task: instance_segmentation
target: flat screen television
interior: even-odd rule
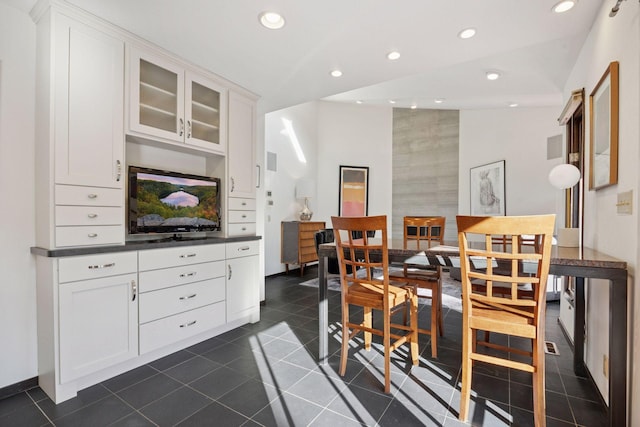
[[[220,179],[169,171],[134,166],[130,166],[128,170],[128,221],[130,234],[204,232],[221,230],[221,192]]]

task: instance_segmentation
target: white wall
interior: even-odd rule
[[[640,30],[638,2],[625,2],[614,19],[608,16],[611,4],[603,5],[564,88],[565,100],[573,89],[584,88],[587,96],[591,93],[611,61],[617,60],[620,64],[620,98],[618,184],[596,191],[585,191],[585,214],[584,225],[585,245],[628,262],[631,286],[637,290],[640,284],[634,273],[639,261],[638,238],[638,205],[640,146],[639,116],[640,112],[639,57]],[[608,395],[608,382],[602,371],[603,356],[608,354],[609,327],[608,323],[609,303],[607,282],[590,280],[587,286],[587,336],[585,353],[587,365],[605,399]],[[629,374],[631,378],[629,402],[637,401],[640,391],[640,292],[632,292],[630,287],[629,331],[632,335],[630,356],[631,362]],[[616,210],[617,193],[633,189],[633,215],[617,215]],[[640,406],[630,405],[631,419],[628,425],[637,425],[640,421]],[[585,140],[589,156],[589,119],[587,114]]]
[[[461,110],[460,116],[459,171],[459,213],[466,214],[470,213],[469,174],[470,168],[505,159],[506,215],[518,215],[555,213],[562,204],[562,194],[551,186],[548,180],[548,173],[556,165],[564,162],[563,159],[547,160],[547,138],[562,133],[562,129],[558,124],[557,119],[562,107],[559,102],[558,107],[532,108],[514,108],[479,110]]]
[[[267,114],[265,120],[265,150],[277,154],[277,172],[265,171],[265,185],[263,191],[272,191],[272,197],[266,197],[266,201],[273,200],[273,206],[265,205],[265,275],[278,274],[286,269],[280,262],[280,222],[287,220],[297,220],[297,213],[302,207],[301,201],[295,200],[295,181],[302,177],[316,180],[316,198],[310,200],[310,208],[314,213],[312,220],[325,221],[330,228],[331,216],[338,214],[339,165],[369,166],[369,215],[388,214],[389,231],[391,226],[391,156],[392,116],[390,108],[371,107],[327,102],[313,102]],[[281,134],[283,118],[291,119],[307,161],[306,165],[299,162],[287,136]]]
[[[29,251],[35,240],[34,145],[35,69],[35,26],[28,15],[0,2],[0,197],[2,204],[0,223],[0,272],[2,279],[0,283],[0,388],[37,376],[35,262]]]

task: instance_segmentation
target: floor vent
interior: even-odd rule
[[[550,341],[545,341],[545,353],[555,355],[559,355],[559,352],[557,347],[555,343]]]

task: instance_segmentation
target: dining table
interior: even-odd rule
[[[573,356],[573,368],[576,375],[586,376],[588,372],[584,359],[584,347],[586,330],[585,317],[585,279],[604,279],[589,282],[589,286],[601,286],[606,283],[609,289],[609,353],[608,380],[609,426],[623,426],[627,424],[627,374],[628,370],[627,339],[627,318],[628,278],[627,263],[596,250],[585,247],[563,247],[554,245],[552,249],[549,271],[551,275],[571,277],[575,278],[575,288],[570,300],[574,307]],[[325,243],[318,246],[318,266],[319,364],[326,364],[328,360],[329,331],[328,314],[329,306],[327,272],[328,259],[337,257],[335,243]],[[453,268],[459,265],[459,250],[456,242],[429,248],[405,247],[402,239],[389,239],[388,244],[388,253],[389,263],[401,263],[407,258],[423,253],[431,265]]]

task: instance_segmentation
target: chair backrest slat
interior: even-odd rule
[[[446,218],[442,216],[404,216],[403,223],[404,249],[407,249],[409,241],[416,240],[417,249],[421,249],[421,242],[426,242],[427,248],[437,245],[442,245],[444,242],[444,234]]]

